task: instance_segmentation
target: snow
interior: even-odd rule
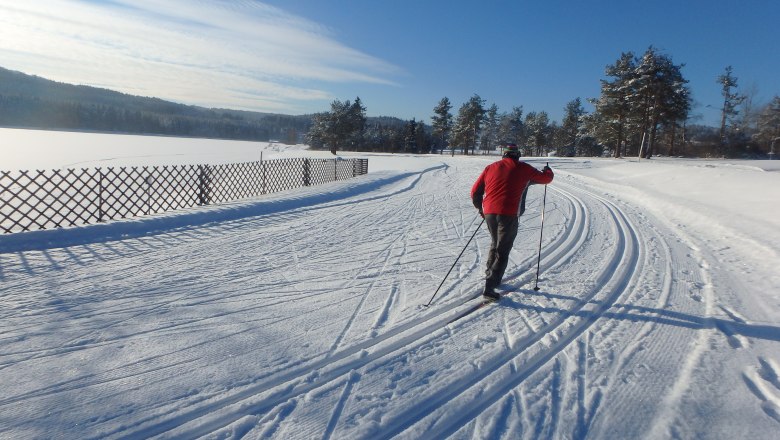
[[[353,179],[220,205],[91,226],[0,236],[0,384],[0,437],[5,438],[519,438],[777,438],[780,427],[780,171],[777,162],[728,160],[528,158],[539,169],[548,161],[557,174],[547,193],[538,293],[533,290],[540,233],[542,187],[533,187],[502,287],[507,297],[451,324],[447,321],[473,304],[483,282],[488,236],[467,195],[475,178],[495,157],[353,154],[369,158],[369,174]],[[300,146],[227,141],[12,130],[0,130],[4,169],[245,161],[278,155],[318,155]],[[477,227],[478,231],[429,307],[424,307]]]
[[[231,141],[210,139],[70,132],[0,128],[0,136],[4,152],[0,170],[16,170],[165,165],[198,164],[218,164],[257,161],[261,159],[273,159],[291,157],[312,156],[311,152],[305,151],[306,145],[287,145],[276,142]]]

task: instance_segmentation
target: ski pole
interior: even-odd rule
[[[544,188],[543,205],[541,221],[540,232],[539,250],[537,264],[536,280],[534,289],[532,290],[539,291],[540,289],[538,286],[539,275],[540,269],[540,264],[542,244],[542,237],[543,231],[544,219],[546,200],[546,194],[547,184]],[[547,163],[548,168],[550,163]]]
[[[425,308],[429,306],[440,289],[455,266],[460,258],[463,254],[484,222],[484,216],[482,220],[462,250],[449,270],[429,301],[425,306]]]

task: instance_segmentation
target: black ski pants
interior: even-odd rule
[[[511,250],[518,231],[518,216],[497,215],[493,214],[487,214],[484,216],[491,238],[491,244],[487,261],[485,291],[491,291],[500,285],[509,260],[509,254]]]

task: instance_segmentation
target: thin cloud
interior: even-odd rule
[[[251,0],[228,2],[183,0],[85,1],[43,0],[27,2],[0,0],[0,56],[4,67],[66,82],[93,85],[146,96],[155,96],[191,104],[280,112],[301,112],[333,98],[326,84],[358,82],[392,86],[396,84],[391,78],[403,73],[398,67],[339,43],[326,27],[271,6]]]

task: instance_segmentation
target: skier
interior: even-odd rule
[[[471,190],[472,201],[487,224],[491,237],[491,244],[487,260],[486,277],[483,295],[485,299],[495,301],[500,298],[495,289],[501,283],[518,229],[518,219],[525,207],[525,196],[529,185],[533,183],[547,184],[553,181],[554,174],[548,165],[541,172],[532,166],[520,160],[520,153],[516,144],[508,142],[502,149],[502,159],[487,166],[475,182]],[[518,215],[519,206],[521,210]]]

